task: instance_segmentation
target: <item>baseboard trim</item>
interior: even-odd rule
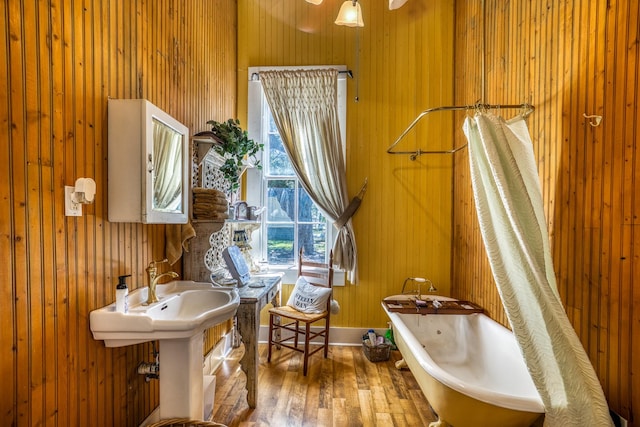
[[[359,328],[331,327],[329,333],[330,345],[351,346],[358,346],[362,345],[362,337],[369,329]],[[261,324],[259,334],[259,343],[268,343],[268,326]],[[387,329],[375,329],[377,335],[384,335]],[[318,330],[318,327],[312,327],[313,330]],[[318,340],[312,340],[313,342]]]
[[[222,338],[211,351],[210,351],[204,356],[203,367],[203,375],[213,375],[223,361],[229,354],[232,350],[232,341],[233,331],[228,331]]]

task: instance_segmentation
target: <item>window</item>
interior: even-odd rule
[[[299,252],[299,248],[303,247],[307,258],[323,263],[326,259],[327,247],[329,245],[327,231],[328,225],[327,220],[308,195],[297,179],[292,165],[286,153],[281,139],[268,107],[265,115],[267,135],[263,140],[265,144],[265,152],[263,170],[263,191],[266,209],[263,220],[264,224],[262,228],[266,237],[263,242],[262,257],[271,265],[290,265],[296,262],[295,255]]]
[[[247,175],[247,201],[249,205],[263,206],[266,208],[261,217],[260,229],[252,234],[253,257],[272,266],[290,266],[297,263],[297,257],[300,247],[304,248],[305,256],[318,262],[326,262],[334,240],[334,228],[299,183],[278,132],[258,79],[260,68],[249,68],[249,77],[248,130],[250,137],[264,144],[264,150],[262,154],[262,169],[251,169]],[[339,112],[342,140],[345,141],[346,99],[346,82],[341,74],[338,85]],[[347,69],[333,66],[321,68]],[[322,67],[307,67],[317,69]]]

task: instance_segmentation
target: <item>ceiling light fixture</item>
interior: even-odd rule
[[[311,4],[317,5],[321,4],[323,0],[305,0],[309,3],[313,3]]]
[[[357,0],[345,0],[340,9],[339,13],[334,24],[347,26],[352,27],[364,27],[361,8]]]
[[[404,5],[407,1],[408,0],[389,0],[389,10],[392,10],[397,9]],[[306,0],[308,1],[310,0]]]

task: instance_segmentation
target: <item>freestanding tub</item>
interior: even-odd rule
[[[481,427],[485,426],[500,427],[529,427],[544,414],[544,407],[523,360],[514,336],[509,330],[483,314],[408,314],[394,312],[382,304],[392,323],[395,341],[407,365],[412,372],[427,399],[439,418],[437,422],[430,423],[430,427]],[[410,297],[408,295],[388,297],[384,300],[402,300]],[[451,299],[444,297],[422,296],[427,299],[442,301]]]

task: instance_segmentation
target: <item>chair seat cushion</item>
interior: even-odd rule
[[[323,318],[327,315],[327,311],[320,313],[307,313],[301,312],[292,307],[288,306],[283,306],[281,307],[275,307],[270,309],[269,313],[277,315],[282,316],[295,320],[306,322],[314,322]]]
[[[327,310],[327,303],[331,293],[331,288],[327,288],[310,284],[305,278],[301,276],[297,280],[291,295],[286,305],[304,313],[321,313]]]

